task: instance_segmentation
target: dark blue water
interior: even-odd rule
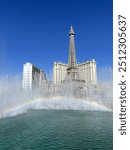
[[[113,150],[113,139],[112,114],[111,112],[91,111],[74,111],[66,110],[68,111],[58,110],[30,110],[25,114],[19,115],[15,117],[0,119],[0,150]]]

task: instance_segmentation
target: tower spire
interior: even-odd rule
[[[75,34],[72,26],[71,25],[69,34],[72,35],[70,34],[74,35]]]

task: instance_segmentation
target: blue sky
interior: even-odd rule
[[[1,0],[0,3],[0,74],[13,74],[22,72],[22,65],[26,62],[31,62],[43,70],[48,71],[52,69],[53,63],[55,61],[60,61],[66,64],[68,60],[69,38],[69,34],[70,26],[72,25],[74,29],[75,33],[75,43],[77,58],[78,62],[83,62],[91,59],[95,59],[98,67],[108,66],[112,67],[112,0],[48,0]]]

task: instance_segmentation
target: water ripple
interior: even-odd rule
[[[112,112],[82,111],[75,111],[67,110],[69,111],[61,110],[29,110],[28,113],[16,116],[16,117],[1,119],[0,122],[0,149],[5,150],[42,150],[112,150]]]

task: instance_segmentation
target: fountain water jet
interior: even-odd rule
[[[112,111],[112,90],[113,92],[112,85],[112,80],[102,81],[98,82],[95,88],[83,89],[80,91],[83,93],[84,97],[78,97],[77,99],[73,97],[70,91],[71,87],[69,86],[68,90],[66,90],[67,94],[63,96],[60,92],[56,94],[52,89],[48,96],[47,94],[46,96],[42,93],[43,94],[39,93],[28,92],[23,90],[21,84],[21,76],[22,75],[18,74],[14,76],[9,75],[1,76],[0,77],[0,117],[14,116],[19,114],[24,113],[29,109],[54,109],[75,110],[93,110],[108,111]],[[109,72],[112,74],[112,69],[108,68],[108,72],[107,70],[105,70],[104,74],[102,70],[102,76]]]

